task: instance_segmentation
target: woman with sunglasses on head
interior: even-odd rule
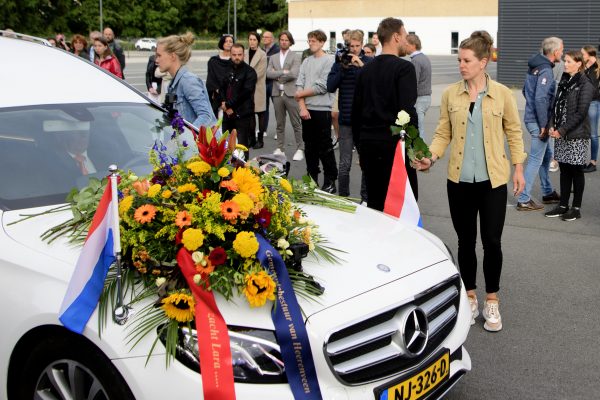
[[[548,131],[550,136],[555,138],[554,158],[559,162],[561,196],[559,205],[552,210],[545,213],[545,217],[559,217],[566,222],[581,218],[580,208],[582,201],[585,183],[584,170],[590,145],[590,125],[588,115],[589,108],[595,93],[598,89],[594,87],[584,70],[583,54],[580,50],[566,52],[564,72],[560,81],[549,121]],[[571,208],[569,208],[569,200],[572,187],[573,189],[573,200]]]
[[[224,81],[227,77],[227,74],[231,68],[231,48],[234,42],[233,36],[229,34],[223,34],[218,43],[219,54],[211,57],[208,62],[207,67],[207,73],[206,86],[214,115],[218,118],[219,110],[221,103],[221,98],[219,94],[219,89]]]

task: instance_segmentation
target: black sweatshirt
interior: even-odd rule
[[[395,124],[398,113],[404,109],[410,116],[410,123],[416,127],[418,124],[416,111],[414,106],[417,98],[417,86],[416,73],[412,63],[393,55],[382,54],[378,56],[371,62],[364,66],[357,78],[352,110],[352,123],[354,143],[359,145],[361,141],[375,141],[394,142],[398,140],[391,135],[390,126]]]

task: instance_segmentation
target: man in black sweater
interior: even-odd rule
[[[244,46],[236,42],[231,49],[231,68],[219,91],[221,98],[221,108],[224,112],[222,129],[230,131],[237,129],[237,138],[238,142],[248,148],[250,135],[253,135],[252,128],[252,120],[254,117],[254,93],[257,81],[257,75],[254,69],[244,62]],[[250,152],[245,152],[247,160]]]
[[[392,135],[390,128],[395,122],[398,113],[403,110],[409,114],[411,123],[416,126],[418,119],[414,105],[417,98],[417,85],[415,69],[411,62],[398,58],[405,54],[404,48],[407,34],[402,21],[395,18],[385,18],[379,25],[377,32],[379,39],[383,45],[382,54],[362,68],[362,72],[358,75],[352,108],[352,124],[353,138],[359,152],[360,164],[364,174],[367,187],[368,207],[383,211],[394,158],[395,149],[400,137]],[[418,186],[416,170],[412,168],[405,153],[407,173],[415,198],[418,198]]]

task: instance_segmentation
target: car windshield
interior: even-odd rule
[[[148,104],[122,103],[91,103],[79,104],[40,105],[0,109],[0,209],[7,210],[29,208],[63,203],[73,187],[85,187],[90,177],[102,178],[107,175],[109,165],[116,164],[119,169],[132,171],[141,176],[152,172],[147,155],[156,142],[161,140],[167,147],[174,130],[162,111]],[[190,143],[194,142],[192,132],[186,128],[182,139]]]

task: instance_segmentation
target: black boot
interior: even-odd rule
[[[328,180],[326,179],[321,189],[322,190],[325,192],[332,194],[335,194],[337,191],[336,187],[335,180]]]
[[[264,147],[264,143],[263,141],[259,141],[251,148],[256,149],[262,149]]]

